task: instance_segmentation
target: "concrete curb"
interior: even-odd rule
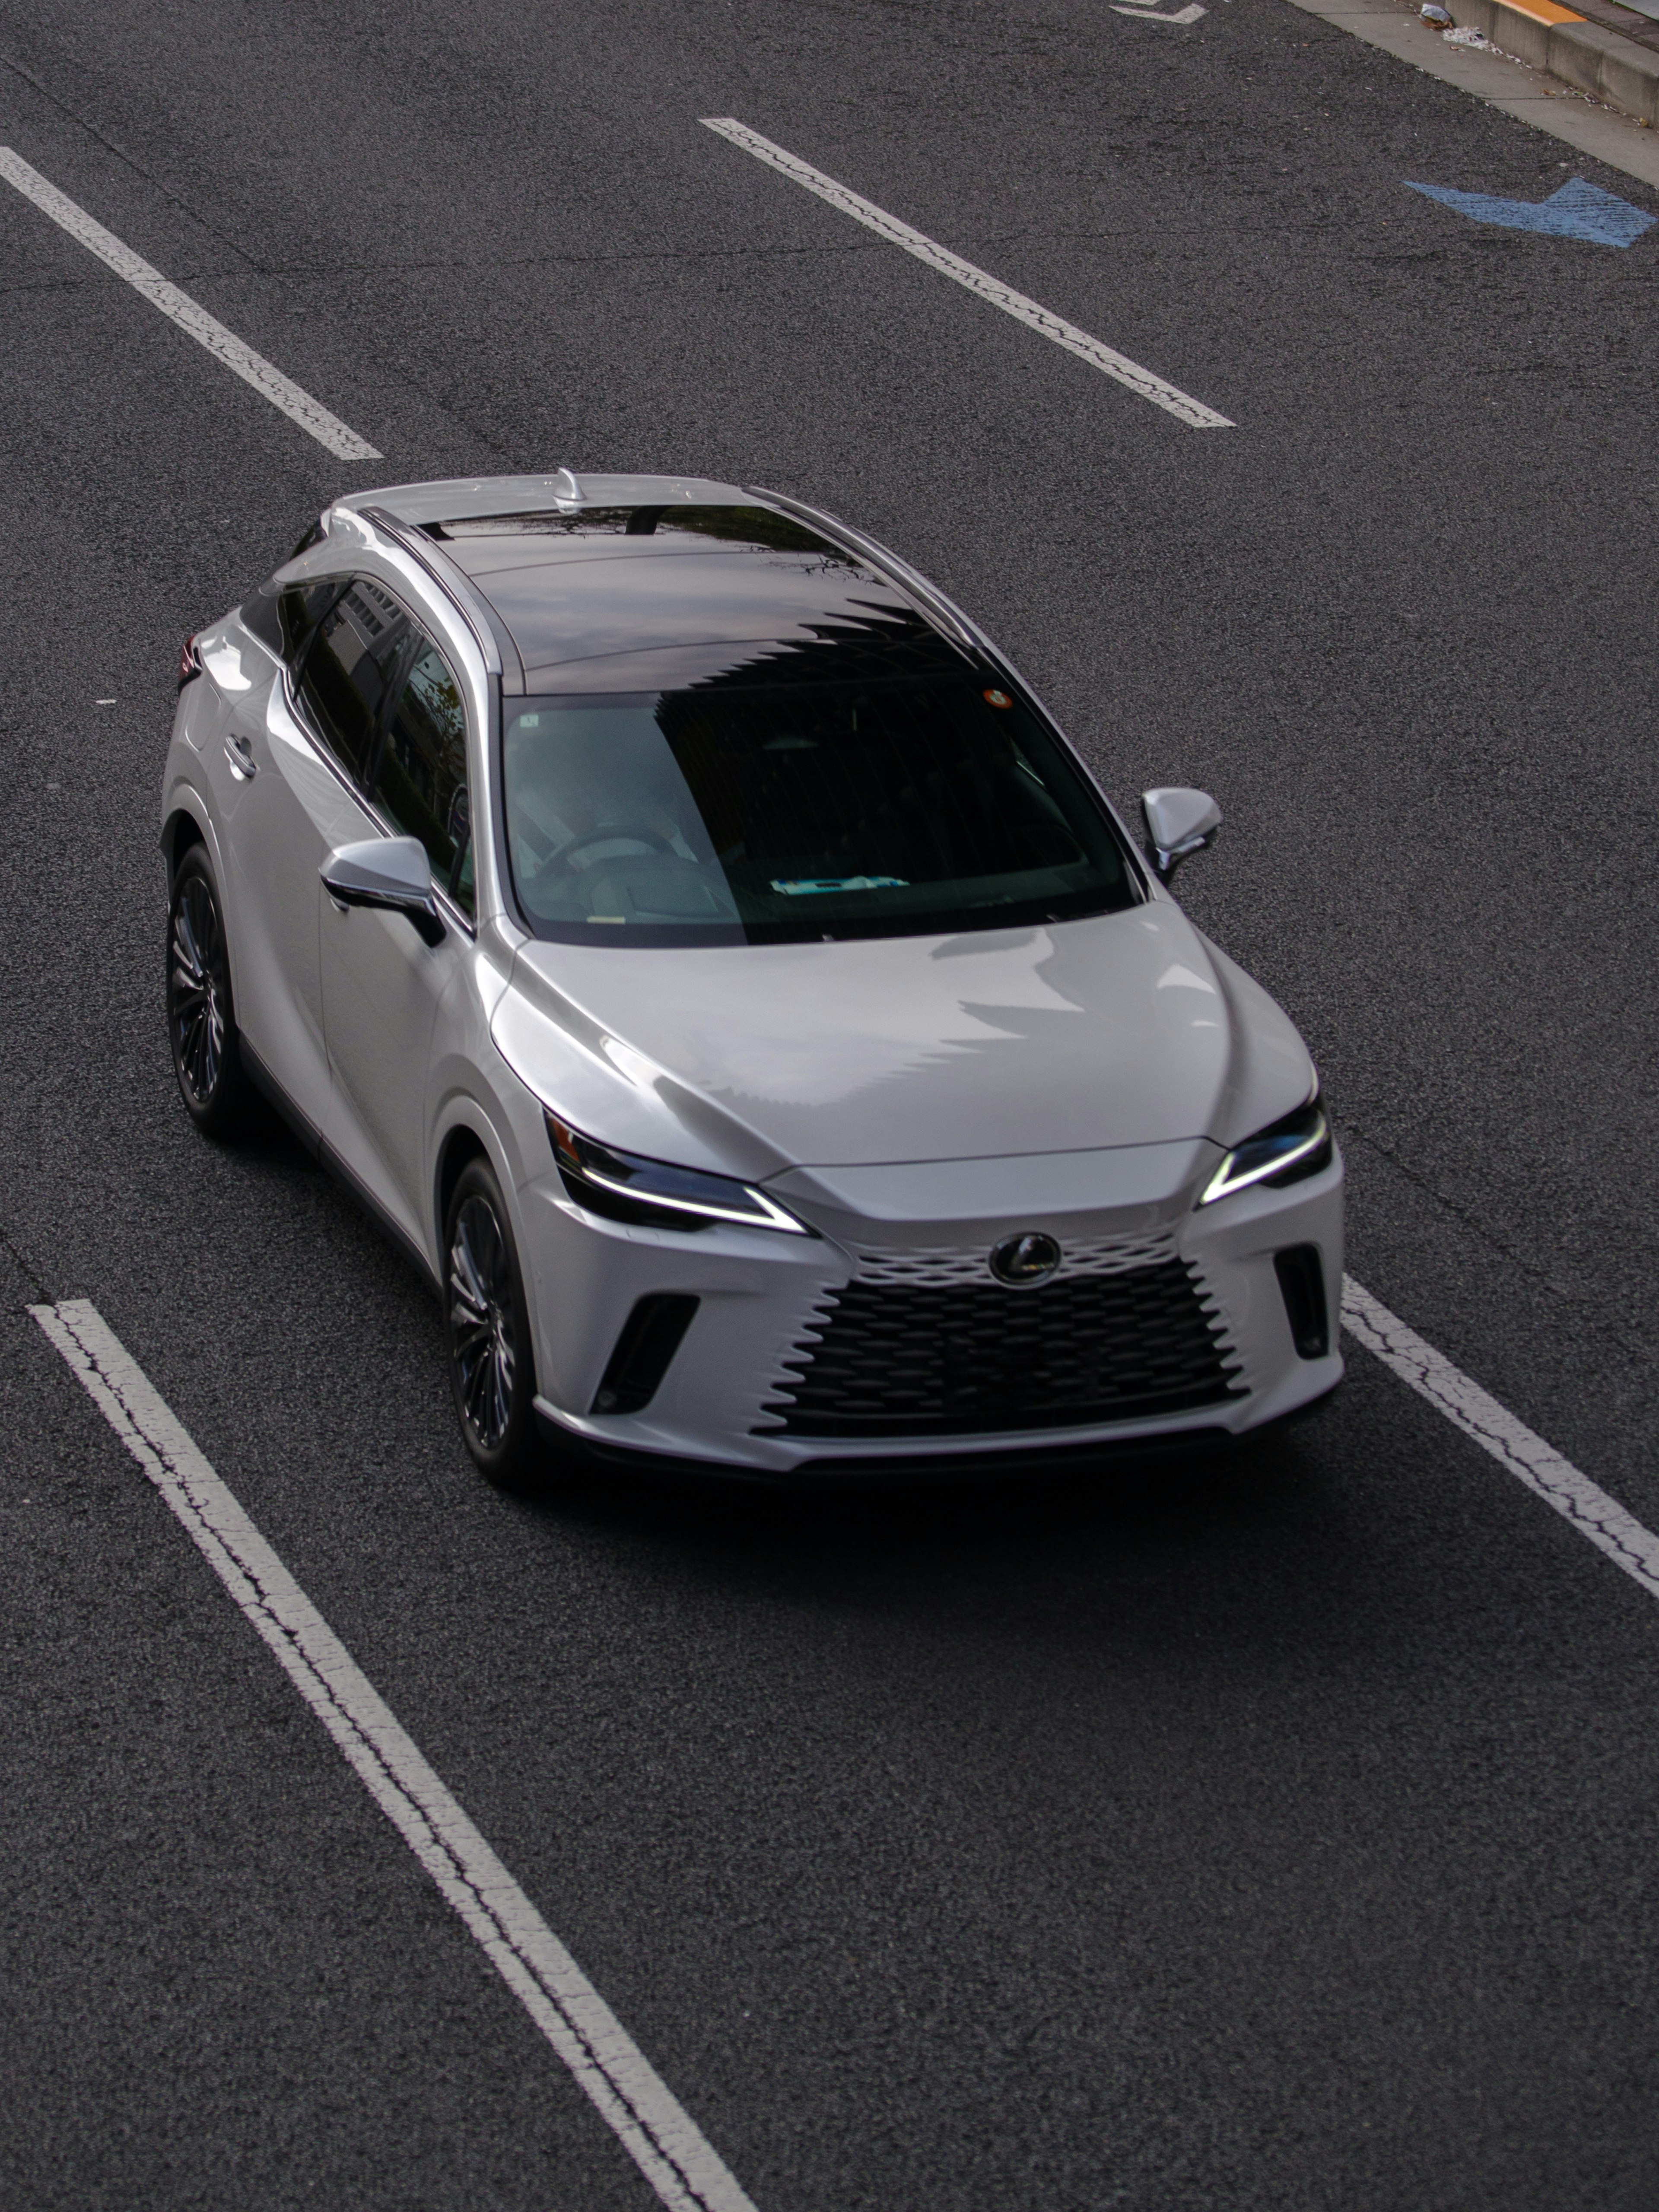
[[[1591,94],[1511,54],[1504,40],[1521,37],[1519,10],[1494,0],[1452,0],[1453,10],[1465,24],[1481,28],[1483,8],[1506,19],[1492,45],[1480,50],[1452,46],[1420,21],[1413,0],[1289,0],[1291,4],[1522,121],[1613,170],[1632,177],[1659,194],[1659,128],[1646,127],[1621,106],[1612,106],[1605,94]],[[1594,27],[1579,21],[1571,27],[1585,33]],[[1627,50],[1646,62],[1644,48]],[[1601,52],[1599,30],[1590,45]],[[1532,18],[1534,34],[1543,27]]]
[[[1650,125],[1659,123],[1659,55],[1595,23],[1583,20],[1544,20],[1567,15],[1562,8],[1533,9],[1510,4],[1510,0],[1456,0],[1454,11],[1456,22],[1480,29],[1503,51]]]

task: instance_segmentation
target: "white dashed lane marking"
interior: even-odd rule
[[[380,453],[116,238],[9,148],[0,147],[0,173],[60,227],[128,283],[149,302],[337,457],[349,460],[380,459]]]
[[[750,2200],[441,1780],[144,1374],[88,1301],[66,1301],[28,1310],[162,1498],[497,1971],[628,2151],[665,2206],[675,2212],[756,2212]]]
[[[1026,296],[1014,290],[735,119],[704,118],[705,125],[874,232],[1193,428],[1212,428],[1235,427],[1230,420]]]

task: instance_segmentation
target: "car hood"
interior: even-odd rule
[[[1079,1152],[1206,1139],[1230,1145],[1303,1102],[1312,1083],[1311,1062],[1293,1025],[1267,994],[1203,937],[1173,902],[1163,898],[1118,914],[1045,927],[818,944],[656,950],[534,942],[521,946],[494,1027],[498,1045],[529,1085],[599,1138],[630,1149],[758,1177],[798,1165],[848,1166]]]

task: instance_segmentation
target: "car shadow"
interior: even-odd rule
[[[726,1600],[768,1598],[838,1611],[958,1614],[1014,1622],[1062,1611],[1136,1613],[1138,1595],[1161,1613],[1173,1597],[1203,1609],[1220,1601],[1239,1628],[1254,1610],[1248,1589],[1276,1589],[1262,1618],[1278,1619],[1294,1585],[1318,1586],[1322,1611],[1366,1571],[1338,1471],[1352,1459],[1344,1435],[1352,1423],[1329,1401],[1285,1429],[1222,1449],[1201,1447],[1146,1461],[1104,1454],[1054,1474],[1032,1471],[981,1478],[817,1480],[802,1486],[555,1462],[515,1504],[530,1518],[635,1555],[645,1552]]]

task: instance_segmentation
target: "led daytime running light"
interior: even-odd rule
[[[739,1184],[735,1186],[753,1204],[746,1208],[722,1205],[714,1200],[693,1200],[666,1194],[650,1188],[611,1179],[589,1166],[583,1170],[582,1180],[623,1198],[696,1216],[800,1234],[805,1232],[803,1226],[757,1189]]]
[[[1317,1094],[1296,1115],[1285,1117],[1285,1122],[1295,1123],[1309,1116],[1306,1131],[1295,1134],[1282,1123],[1239,1144],[1226,1154],[1197,1202],[1200,1207],[1282,1174],[1330,1145],[1329,1128]]]
[[[615,1152],[580,1135],[547,1110],[544,1115],[556,1155],[568,1182],[604,1192],[634,1206],[669,1211],[701,1220],[717,1221],[797,1235],[812,1235],[812,1231],[757,1188],[701,1170],[688,1170]],[[669,1177],[703,1187],[708,1195],[688,1196],[662,1187]],[[722,1190],[733,1194],[728,1201],[720,1197]],[[607,1165],[624,1171],[606,1173]]]

